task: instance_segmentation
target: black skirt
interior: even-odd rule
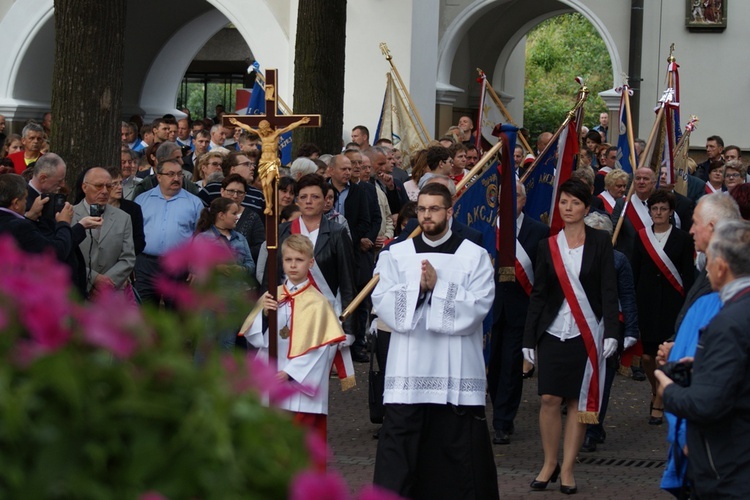
[[[563,342],[558,338],[546,332],[541,338],[537,347],[538,389],[539,395],[548,394],[574,400],[579,399],[583,379],[586,365],[587,355],[583,339],[580,335]]]

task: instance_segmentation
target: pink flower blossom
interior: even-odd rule
[[[167,497],[166,497],[159,493],[155,491],[149,491],[140,495],[139,500],[168,500]]]
[[[255,357],[247,357],[242,367],[235,357],[226,354],[221,361],[233,390],[240,394],[253,390],[262,395],[267,396],[271,405],[276,405],[282,401],[299,392],[303,386],[279,380],[277,373],[268,363]]]
[[[14,241],[9,238],[2,238],[0,242],[0,252],[3,256],[0,266],[0,292],[8,298],[9,306],[16,309],[19,320],[34,341],[47,350],[54,350],[65,344],[69,338],[68,315],[72,307],[68,295],[70,283],[69,270],[57,261],[52,254],[37,255],[24,253],[17,248]]]
[[[289,496],[290,500],[349,500],[349,493],[346,484],[342,477],[337,473],[318,473],[307,470],[300,472],[294,477],[290,486],[290,492]]]
[[[327,462],[331,454],[326,442],[320,434],[316,432],[311,431],[306,434],[305,443],[311,458],[316,467],[320,470],[325,470]]]
[[[200,283],[205,280],[217,265],[234,262],[234,257],[230,248],[226,245],[222,245],[217,242],[202,238],[193,238],[187,242],[167,252],[161,259],[161,264],[167,272],[175,275],[190,271]]]
[[[203,292],[187,283],[183,283],[177,282],[165,276],[158,276],[155,281],[155,288],[167,298],[175,302],[181,310],[194,312],[204,310],[208,310],[217,313],[221,313],[225,311],[225,304],[216,296],[208,292]]]
[[[93,301],[86,307],[76,308],[74,315],[81,325],[84,339],[94,345],[105,348],[119,358],[129,358],[138,346],[138,340],[135,334],[136,329],[142,324],[142,317],[137,306],[131,302],[125,294],[117,290],[106,288],[96,294]]]

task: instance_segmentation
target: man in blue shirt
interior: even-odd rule
[[[162,270],[158,259],[173,248],[189,240],[193,235],[203,204],[199,198],[182,189],[183,172],[180,163],[172,159],[166,159],[156,165],[156,173],[158,186],[139,195],[135,200],[141,207],[143,214],[146,239],[146,246],[143,253],[137,256],[135,268],[136,282],[135,287],[143,302],[150,302],[158,305],[163,296],[153,288],[155,280]],[[165,300],[165,304],[171,308],[171,303]]]

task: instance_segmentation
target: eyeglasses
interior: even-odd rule
[[[166,172],[158,173],[158,175],[162,175],[171,178],[169,179],[177,177],[178,178],[182,178],[185,174],[181,171],[173,171],[171,172]]]
[[[85,182],[83,183],[93,187],[97,190],[104,190],[102,189],[110,190],[114,187],[112,183],[95,183]]]
[[[738,173],[726,173],[724,177],[728,179],[733,179],[740,178],[740,174]]]
[[[442,210],[447,210],[447,208],[445,207],[436,206],[426,207],[421,206],[417,207],[417,214],[422,214],[429,213],[427,214],[437,213],[441,211]]]
[[[244,166],[248,167],[255,166],[255,163],[254,163],[250,161],[245,161],[247,162],[242,162],[235,165],[238,166]]]
[[[234,197],[244,196],[246,193],[245,191],[224,189],[226,190],[223,190],[231,196]]]
[[[220,167],[222,166],[222,162],[208,162],[207,165],[211,166]]]
[[[669,207],[653,206],[651,208],[650,206],[650,211],[660,213],[669,211],[670,209]]]

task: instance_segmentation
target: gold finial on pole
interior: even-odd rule
[[[379,45],[381,52],[386,58],[389,61],[391,61],[392,57],[389,50],[387,45],[385,42],[381,42]]]
[[[676,61],[676,59],[673,54],[675,50],[675,43],[671,43],[670,46],[670,50],[668,58],[668,62],[671,62],[669,63]]]

